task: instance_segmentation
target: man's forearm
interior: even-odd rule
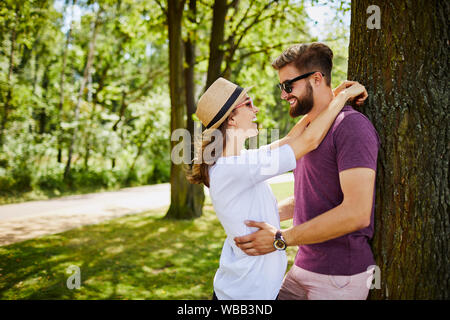
[[[304,223],[288,229],[282,230],[282,235],[289,246],[319,243],[330,240],[369,226],[371,222],[373,200],[375,179],[375,170],[368,168],[361,168],[359,167],[342,171],[340,175],[341,186],[344,197],[343,203],[328,211],[327,211]],[[264,222],[248,221],[245,223],[249,227],[255,227],[261,229],[251,234],[235,238],[236,245],[248,255],[257,255],[266,254],[275,250],[273,243],[277,229],[273,226]],[[280,216],[283,218],[288,216],[287,212],[294,212],[286,209],[290,206],[283,205]]]
[[[279,215],[280,217],[280,221],[283,221],[288,220],[293,218],[295,203],[295,198],[296,197],[292,196],[290,197],[285,199],[279,202],[278,207]]]
[[[319,243],[333,239],[366,227],[368,224],[366,220],[361,219],[361,215],[351,214],[349,210],[355,210],[342,204],[302,224],[287,229],[282,232],[283,236],[286,241],[287,245],[292,246]]]

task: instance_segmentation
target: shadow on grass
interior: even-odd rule
[[[205,210],[204,216],[195,220],[185,221],[162,220],[163,213],[154,211],[142,214],[132,215],[108,221],[107,223],[84,227],[58,234],[11,245],[0,248],[0,299],[209,299],[211,295],[213,278],[218,265],[221,249],[225,235],[212,210]],[[79,266],[81,275],[81,289],[67,289],[67,279],[73,274],[65,272],[70,265]]]

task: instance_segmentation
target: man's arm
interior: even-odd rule
[[[292,196],[283,200],[278,203],[278,208],[280,219],[280,221],[288,220],[293,218],[295,203],[295,198],[296,197]]]
[[[373,196],[375,180],[375,170],[367,168],[355,168],[343,171],[339,175],[344,199],[342,203],[336,207],[328,211],[305,223],[289,229],[282,233],[288,245],[296,245],[320,243],[358,230],[366,227],[370,225],[373,201]]]
[[[304,223],[282,231],[282,234],[288,246],[318,243],[333,239],[366,227],[370,224],[373,200],[373,196],[375,181],[375,170],[367,168],[353,168],[343,171],[339,174],[341,187],[344,197],[343,202],[336,207]],[[247,226],[260,228],[260,230],[246,236],[235,238],[236,245],[249,255],[259,255],[268,253],[275,250],[273,244],[276,228],[264,222],[260,222],[248,221]]]

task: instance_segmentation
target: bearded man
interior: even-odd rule
[[[293,266],[286,275],[278,299],[366,299],[371,285],[374,260],[369,241],[373,237],[374,227],[375,181],[377,165],[377,156],[380,144],[378,134],[369,119],[349,106],[345,106],[339,114],[319,147],[298,160],[294,175],[294,196],[280,203],[278,208],[281,221],[293,218],[293,227],[281,231],[264,222],[247,221],[247,226],[260,228],[256,232],[249,235],[235,238],[236,245],[249,255],[261,255],[277,250],[285,250],[286,246],[298,246],[298,251]],[[332,50],[323,43],[296,44],[286,50],[271,64],[278,72],[282,99],[289,103],[291,117],[306,115],[312,120],[329,105],[335,94],[331,88]],[[345,85],[337,90],[345,90]],[[365,97],[356,102],[361,102]]]

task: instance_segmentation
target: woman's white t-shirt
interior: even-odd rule
[[[279,229],[280,225],[277,202],[269,185],[265,180],[294,169],[297,161],[290,145],[286,144],[278,148],[271,150],[268,145],[257,149],[243,150],[239,156],[221,157],[209,168],[210,186],[209,192],[216,213],[227,235],[222,251],[219,268],[216,273],[214,280],[214,290],[219,300],[228,300],[232,299],[251,300],[255,299],[268,300],[275,299],[280,289],[287,265],[286,251],[275,251],[265,255],[257,256],[248,256],[234,244],[234,237],[250,234],[260,229],[247,227],[243,221],[251,220],[269,223]]]

